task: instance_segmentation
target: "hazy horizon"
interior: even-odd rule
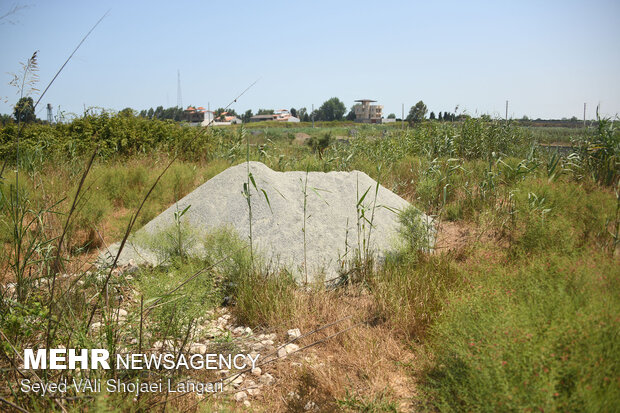
[[[475,116],[483,113],[503,117],[507,99],[510,118],[557,119],[583,116],[583,104],[587,102],[587,119],[595,118],[596,105],[601,105],[601,115],[615,117],[620,111],[620,52],[616,43],[620,36],[620,26],[616,23],[620,5],[614,1],[528,2],[501,3],[489,2],[427,4],[416,2],[383,2],[379,8],[372,2],[312,2],[269,7],[251,2],[190,4],[181,6],[164,1],[138,2],[102,1],[95,4],[74,1],[9,3],[0,4],[0,17],[18,6],[18,10],[0,20],[0,32],[7,41],[0,46],[4,64],[0,88],[0,113],[10,114],[17,99],[16,89],[8,85],[12,73],[18,73],[23,63],[38,49],[39,89],[43,89],[91,26],[109,9],[109,14],[84,43],[37,107],[38,118],[46,118],[45,105],[51,103],[56,111],[81,114],[85,106],[117,110],[130,107],[136,110],[177,106],[177,69],[181,74],[182,104],[215,108],[224,106],[258,78],[259,82],[230,107],[241,113],[247,110],[316,107],[335,95],[350,108],[358,98],[372,98],[384,106],[384,117],[393,112],[399,118],[403,102],[406,110],[422,99],[430,111],[464,112]]]

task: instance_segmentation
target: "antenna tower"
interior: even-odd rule
[[[177,71],[178,76],[177,89],[177,107],[179,108],[183,108],[182,99],[181,85],[180,70]]]
[[[47,120],[49,124],[52,124],[53,122],[52,106],[49,102],[47,105]]]

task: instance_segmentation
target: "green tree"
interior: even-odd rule
[[[297,111],[299,116],[297,117],[301,120],[299,121],[307,121],[308,113],[307,115],[307,110],[304,106]]]
[[[407,118],[405,119],[408,121],[414,123],[420,122],[424,120],[427,112],[428,112],[427,106],[422,102],[424,101],[419,101],[416,105],[411,107]]]
[[[133,117],[135,116],[135,112],[132,108],[128,107],[123,109],[118,113],[118,115],[124,117]]]
[[[0,117],[0,124],[5,125],[13,122],[13,118],[10,115],[6,114],[1,114]]]
[[[29,123],[34,122],[37,120],[35,115],[34,104],[32,97],[22,97],[17,103],[14,108],[14,119],[18,122]]]
[[[257,115],[270,115],[274,114],[274,110],[272,109],[259,109],[257,113]]]
[[[346,120],[350,121],[354,121],[356,119],[355,110],[354,112],[354,107],[352,107],[348,114],[347,113]]]
[[[290,113],[293,117],[297,117],[297,110],[295,108],[291,108],[289,112],[290,112]]]
[[[397,116],[393,113],[391,113],[386,117],[389,119],[395,119],[396,117]]]
[[[429,117],[430,120],[434,120],[436,119],[435,114],[433,111],[431,111]]]
[[[333,97],[324,102],[319,108],[315,120],[331,121],[336,120],[342,120],[344,115],[346,111],[346,106],[337,97]]]
[[[245,123],[249,122],[250,118],[253,116],[252,110],[248,109],[241,117],[243,122]]]
[[[163,106],[157,106],[153,114],[153,117],[157,119],[163,119],[163,116],[164,110]]]

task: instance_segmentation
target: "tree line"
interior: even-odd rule
[[[318,121],[340,121],[344,120],[355,121],[354,104],[348,112],[344,103],[338,97],[332,97],[324,102],[320,107],[310,112],[304,107],[298,109],[290,108],[291,115],[298,118],[303,122]],[[187,119],[184,108],[176,107],[165,108],[161,105],[154,108],[145,109],[138,112],[129,107],[120,111],[119,114],[129,116],[138,116],[146,119],[169,120],[180,122]],[[418,123],[425,120],[452,121],[461,120],[470,116],[446,111],[436,113],[431,111],[427,118],[428,109],[422,100],[411,107],[405,120],[410,123]],[[40,122],[35,113],[32,98],[26,97],[20,99],[14,108],[13,117],[1,114],[0,123],[5,124],[13,121],[26,123],[35,122]],[[216,119],[221,119],[225,114],[239,117],[244,123],[249,121],[255,114],[249,109],[240,115],[233,109],[218,108],[214,111]],[[255,115],[266,115],[275,113],[273,109],[258,109]],[[396,119],[395,113],[391,113],[386,118],[391,119]]]

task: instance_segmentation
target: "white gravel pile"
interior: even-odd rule
[[[304,272],[304,214],[306,219],[305,229],[306,239],[306,261],[310,280],[321,274],[328,280],[338,275],[346,250],[351,259],[357,246],[370,239],[370,249],[380,258],[397,245],[398,212],[410,205],[407,201],[380,185],[375,198],[376,182],[363,172],[277,172],[258,162],[250,162],[249,166],[258,190],[251,183],[252,225],[254,250],[272,265],[286,268],[302,280]],[[138,233],[136,239],[154,235],[161,231],[174,225],[174,213],[191,206],[181,220],[186,220],[192,229],[200,234],[207,234],[223,226],[232,226],[242,239],[249,239],[249,218],[247,201],[243,194],[243,186],[247,181],[247,164],[243,163],[227,169],[202,185],[148,223]],[[132,260],[137,264],[160,265],[160,259],[157,254],[134,242],[127,243],[118,262],[121,266]],[[109,253],[114,254],[118,251],[118,243],[110,246]],[[306,209],[304,213],[304,187],[307,176]],[[358,208],[358,200],[369,190]],[[358,221],[366,230],[358,232]],[[366,220],[360,217],[363,207]]]

